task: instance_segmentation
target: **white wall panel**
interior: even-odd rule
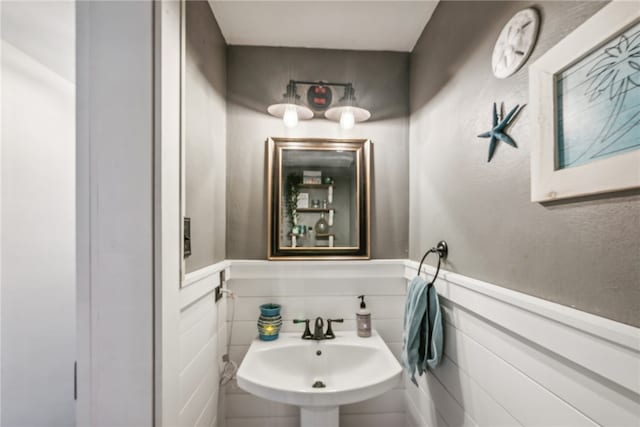
[[[401,319],[376,319],[374,327],[386,343],[402,343],[402,323]],[[255,338],[257,333],[256,326],[256,319],[241,321],[237,319],[234,323],[233,333],[231,345],[243,345]],[[333,323],[332,327],[334,331],[351,331],[356,330],[356,323],[355,319],[345,319],[344,323]],[[281,332],[294,332],[298,331],[302,333],[304,329],[304,325],[296,324],[284,321]]]
[[[443,313],[448,324],[479,342],[488,350],[498,355],[522,372],[526,372],[529,377],[547,389],[551,390],[560,398],[572,406],[581,409],[589,417],[599,424],[624,425],[632,425],[637,422],[640,412],[640,404],[636,394],[621,388],[607,386],[606,382],[582,369],[578,369],[570,363],[536,346],[532,346],[524,340],[518,338],[502,328],[498,328],[454,304],[446,303]]]
[[[240,366],[241,363],[249,348],[248,342],[246,345],[231,345],[229,348],[229,354],[230,358]],[[256,335],[257,337],[257,332]]]
[[[377,329],[396,357],[400,355],[402,336],[402,321],[407,281],[403,278],[405,267],[402,260],[292,262],[242,261],[232,260],[231,265],[229,288],[238,294],[230,353],[232,360],[240,364],[252,340],[257,336],[256,321],[259,315],[259,305],[268,302],[274,302],[282,305],[283,331],[303,331],[300,326],[292,323],[293,318],[345,318],[345,324],[334,324],[335,330],[355,330],[355,314],[359,308],[358,294],[366,294],[367,307],[371,310],[373,328]],[[242,426],[298,426],[299,411],[297,407],[268,401],[247,394],[232,383],[227,388],[227,427]],[[341,408],[341,425],[352,426],[395,426],[404,424],[405,409],[403,384],[382,396]],[[231,320],[231,309],[227,313],[227,320]]]
[[[229,418],[227,421],[227,427],[300,427],[300,421],[299,417],[254,417],[252,418]]]
[[[383,394],[368,400],[347,405],[340,408],[340,412],[343,416],[347,414],[354,415],[365,414],[404,413],[405,407],[406,394],[403,385],[400,389],[400,386]]]
[[[369,427],[390,427],[401,426],[404,422],[405,415],[403,411],[396,413],[380,413],[358,414],[340,414],[340,427],[360,427],[364,426]]]
[[[435,404],[428,394],[421,389],[414,386],[405,377],[407,399],[406,400],[406,415],[407,427],[425,426],[436,427],[449,427],[438,411]]]
[[[231,260],[233,267],[233,279],[242,279],[280,280],[285,279],[324,279],[328,278],[339,279],[386,278],[397,279],[404,271],[404,263],[399,260],[344,261],[280,261],[276,262],[256,260]]]
[[[217,419],[217,408],[218,392],[211,396],[206,404],[204,409],[195,424],[196,427],[211,427],[216,425]]]
[[[289,405],[271,401],[246,393],[235,393],[227,395],[227,417],[232,418],[270,417],[297,417],[299,414],[299,408],[293,405]]]
[[[217,312],[216,308],[213,304],[208,313],[196,324],[191,328],[182,333],[180,337],[180,366],[183,371],[194,359],[197,355],[209,342],[215,335],[218,329],[217,324]]]
[[[196,325],[201,322],[204,317],[211,316],[216,316],[216,321],[219,310],[215,307],[214,296],[214,291],[204,293],[197,301],[182,309],[179,324],[180,333],[183,334]]]
[[[452,393],[443,386],[437,378],[430,373],[417,378],[418,385],[420,389],[418,391],[420,395],[419,399],[433,402],[435,409],[447,425],[454,426],[474,427],[478,426],[469,413],[465,411],[464,402],[460,402],[456,400]],[[416,387],[409,381],[405,381],[406,388]]]
[[[209,427],[219,424],[219,401],[220,389],[219,385],[220,375],[223,366],[222,357],[226,349],[226,297],[215,303],[214,289],[220,282],[220,272],[228,268],[228,263],[222,262],[188,274],[185,278],[185,286],[180,291],[180,299],[182,307],[180,315],[179,362],[180,371],[179,380],[180,399],[179,422],[182,427]]]
[[[470,376],[450,359],[449,356],[445,355],[438,369],[433,372],[433,376],[441,384],[475,421],[478,425],[495,426],[516,426],[521,424],[510,414],[495,400],[486,392],[482,385],[473,380]],[[448,342],[452,341],[452,337],[445,332]],[[503,380],[496,378],[496,382],[500,382]],[[491,374],[495,372],[488,369]]]
[[[443,271],[436,286],[440,295],[445,325],[445,356],[442,364],[434,371],[418,379],[419,388],[406,379],[402,386],[376,398],[341,408],[341,425],[474,426],[495,426],[586,425],[634,426],[640,424],[640,397],[636,385],[640,334],[637,329],[449,272]],[[260,303],[275,302],[283,303],[284,331],[297,331],[299,326],[286,321],[296,317],[339,315],[345,318],[345,324],[335,326],[340,329],[355,329],[354,314],[358,307],[354,296],[361,292],[369,295],[374,324],[396,356],[400,357],[402,337],[402,314],[407,280],[413,277],[417,264],[408,260],[363,262],[334,268],[334,263],[328,262],[302,266],[295,263],[252,261],[231,261],[229,287],[239,294],[230,353],[232,359],[240,363],[257,332],[255,324]],[[269,402],[247,394],[232,383],[226,388],[227,410],[226,420],[229,427],[276,426],[298,425],[297,407]],[[622,366],[608,367],[608,357],[612,357]],[[577,359],[572,359],[577,352],[592,354]],[[619,376],[621,370],[628,372],[629,379]],[[304,279],[307,267],[313,279]],[[363,277],[356,277],[359,268]],[[596,353],[603,349],[604,357]]]
[[[180,425],[185,426],[195,426],[203,413],[208,409],[211,401],[216,401],[219,390],[218,392],[218,382],[219,376],[216,370],[209,370],[189,400],[180,412],[179,417]]]
[[[445,331],[447,338],[446,354],[460,364],[453,369],[446,369],[446,362],[444,368],[435,371],[434,375],[440,377],[460,375],[460,372],[467,372],[501,405],[507,408],[518,420],[520,424],[530,426],[555,424],[577,426],[591,426],[596,425],[590,420],[523,373],[515,369],[505,360],[487,350],[477,342],[450,326],[446,324]],[[475,416],[472,405],[465,405],[465,409],[477,419],[480,425],[492,425],[482,423]]]
[[[238,296],[312,296],[323,295],[328,296],[332,295],[339,296],[358,294],[387,295],[405,295],[406,282],[400,277],[370,277],[364,273],[362,277],[334,277],[329,281],[325,278],[318,278],[310,273],[309,276],[294,280],[294,278],[269,278],[258,281],[248,278],[234,278],[234,290]]]
[[[355,293],[350,296],[324,296],[302,297],[285,297],[281,296],[265,297],[242,297],[237,300],[235,318],[239,320],[257,320],[259,313],[259,306],[266,302],[271,302],[281,304],[282,308],[281,314],[284,321],[290,321],[294,319],[305,318],[313,319],[319,316],[326,318],[334,318],[355,319],[355,314],[359,309],[359,303]],[[367,294],[366,300],[367,308],[371,311],[373,319],[401,319],[404,309],[404,296],[376,296]]]
[[[445,326],[445,356],[442,364],[426,376],[419,379],[420,389],[406,381],[407,405],[407,425],[471,425],[486,426],[509,425],[539,426],[543,425],[582,426],[635,426],[640,424],[640,331],[635,328],[442,270],[436,285],[441,301]],[[414,276],[417,263],[408,262],[405,277],[409,279]],[[430,275],[434,272],[432,267],[426,266]]]
[[[205,346],[184,369],[180,375],[180,391],[181,407],[184,407],[192,396],[198,386],[203,380],[213,369],[217,364],[218,349],[217,342],[217,335],[214,335]]]

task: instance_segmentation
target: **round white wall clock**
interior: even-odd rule
[[[516,72],[527,60],[535,45],[537,38],[539,26],[539,16],[537,11],[531,7],[520,11],[514,15],[504,27],[499,36],[494,48],[492,58],[492,64],[493,74],[498,78],[502,79],[510,76]]]

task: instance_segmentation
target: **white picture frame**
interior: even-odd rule
[[[536,61],[529,67],[530,81],[530,110],[532,115],[531,182],[531,202],[543,202],[640,188],[640,150],[636,150],[579,165],[565,168],[557,168],[557,109],[556,76],[622,32],[640,22],[640,1],[613,1],[595,14]]]

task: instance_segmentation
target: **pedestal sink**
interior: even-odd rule
[[[301,427],[337,427],[339,423],[339,406],[372,398],[389,390],[399,383],[403,369],[379,335],[374,330],[370,338],[359,338],[355,331],[336,332],[336,339],[322,341],[302,340],[299,333],[282,333],[276,341],[267,342],[254,339],[237,373],[238,386],[248,392],[266,399],[299,406],[301,410]]]

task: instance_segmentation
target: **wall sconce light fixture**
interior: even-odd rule
[[[340,126],[344,129],[349,129],[353,128],[355,123],[366,121],[370,118],[371,114],[368,110],[357,106],[355,96],[355,90],[350,82],[344,89],[344,96],[339,100],[338,105],[330,107],[325,113],[325,117],[330,120],[340,122]]]
[[[309,90],[311,94],[307,97],[311,100],[314,96],[311,92],[318,89],[329,90],[330,86],[344,87],[344,95],[334,106],[329,103],[322,104],[312,103],[317,110],[326,109],[324,115],[328,120],[337,121],[343,129],[350,129],[354,127],[355,123],[366,121],[371,117],[371,113],[367,110],[358,106],[356,102],[355,93],[352,83],[347,83],[315,82],[290,80],[287,86],[287,90],[281,103],[270,105],[268,109],[269,114],[283,119],[284,125],[291,128],[296,126],[299,119],[304,120],[311,119],[314,115],[313,111],[309,108],[300,104],[300,97],[297,93],[297,85],[310,85]],[[323,103],[332,98],[329,92],[328,96],[323,96]]]
[[[280,103],[270,105],[267,110],[269,114],[278,117],[283,118],[284,125],[289,128],[294,128],[298,123],[298,119],[307,120],[312,118],[314,114],[311,109],[300,104],[300,97],[297,93],[296,85],[294,81],[290,81],[282,100]]]

